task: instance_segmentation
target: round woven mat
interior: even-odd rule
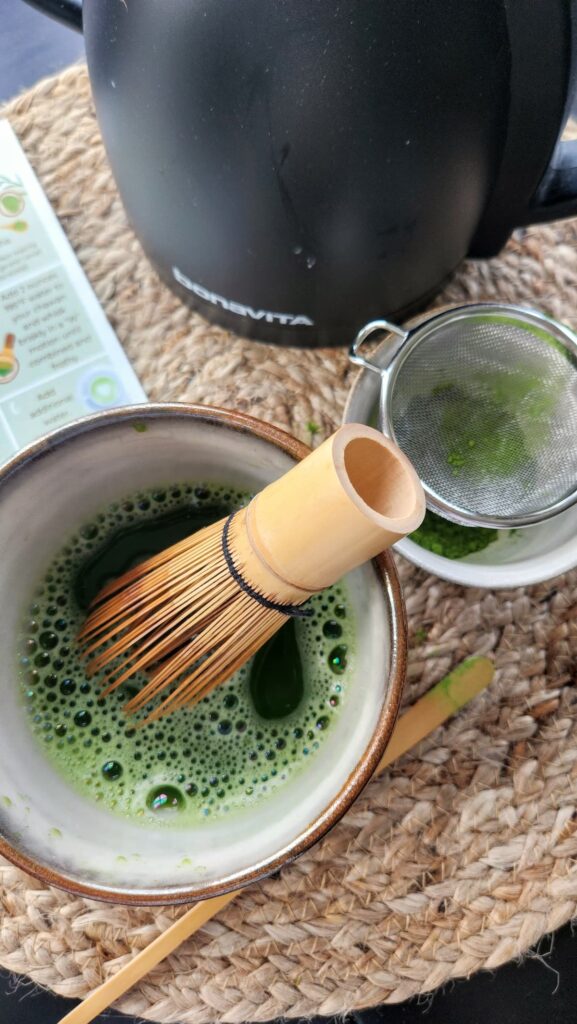
[[[412,702],[467,654],[492,654],[498,669],[494,685],[468,709],[368,786],[347,817],[316,847],[278,876],[248,890],[121,1000],[122,1010],[158,1022],[264,1021],[274,1017],[339,1013],[384,1002],[395,1002],[514,957],[575,915],[577,903],[577,692],[577,571],[530,589],[501,592],[462,589],[400,563],[410,622],[411,655],[406,700]],[[188,400],[235,407],[273,421],[306,440],[311,420],[325,433],[339,423],[351,376],[343,351],[295,351],[247,342],[208,324],[185,308],[155,277],[127,223],[107,166],[91,103],[85,68],[75,67],[22,96],[5,109],[118,335],[152,399]],[[44,886],[0,861],[0,963],[65,996],[81,997],[150,941],[184,910],[131,909],[88,902]],[[499,260],[465,265],[437,303],[491,299],[534,304],[574,324],[577,289],[577,222],[518,232]]]

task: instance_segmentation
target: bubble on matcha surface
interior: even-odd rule
[[[153,788],[148,795],[146,801],[147,806],[154,814],[163,813],[173,813],[181,811],[185,805],[185,799],[181,791],[174,786],[167,785]]]
[[[344,674],[348,663],[348,647],[344,644],[340,644],[333,648],[330,653],[328,659],[328,663],[330,668],[333,673],[340,675]]]
[[[295,775],[319,749],[341,709],[335,689],[334,667],[329,664],[337,637],[346,640],[347,657],[339,675],[342,693],[348,673],[354,666],[353,623],[342,584],[308,602],[313,615],[304,621],[291,619],[248,664],[206,698],[159,721],[141,726],[147,711],[128,717],[122,707],[146,680],[141,674],[104,699],[99,696],[105,677],[97,675],[89,681],[74,640],[90,602],[107,582],[151,555],[246,503],[249,497],[228,487],[180,482],[129,495],[107,507],[66,541],[45,573],[24,612],[18,650],[21,687],[30,727],[53,765],[67,781],[95,803],[140,824],[199,825],[266,799]]]

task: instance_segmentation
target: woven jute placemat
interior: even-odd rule
[[[409,704],[468,654],[491,654],[498,668],[494,684],[472,706],[369,785],[348,815],[322,842],[279,876],[248,889],[121,1001],[120,1009],[157,1022],[265,1021],[273,1017],[339,1013],[384,1002],[396,1002],[515,957],[577,913],[577,571],[529,589],[496,592],[460,588],[427,575],[398,560],[410,619],[410,667],[405,699]],[[339,423],[351,376],[344,351],[295,351],[247,342],[206,323],[185,307],[156,279],[129,227],[108,169],[92,107],[85,68],[76,67],[37,86],[5,109],[118,335],[152,399],[186,400],[235,407],[273,421],[308,441],[311,420],[325,433]],[[134,909],[80,900],[40,884],[3,861],[0,865],[0,963],[65,996],[81,997],[160,933],[183,909]],[[518,232],[499,259],[464,266],[437,303],[496,299],[537,305],[576,326],[577,222]]]

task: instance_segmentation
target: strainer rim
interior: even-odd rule
[[[484,302],[454,306],[432,315],[409,329],[405,339],[382,374],[381,389],[379,403],[379,425],[384,434],[399,444],[394,430],[390,408],[395,383],[404,364],[416,345],[424,341],[431,332],[450,324],[492,311],[495,315],[514,316],[526,324],[536,324],[547,331],[567,348],[577,360],[577,334],[571,328],[540,310],[515,304]],[[502,530],[534,525],[554,517],[577,503],[577,486],[562,498],[534,512],[515,516],[495,516],[472,512],[454,502],[448,503],[421,478],[426,500],[427,508],[446,519],[461,525],[491,528]]]

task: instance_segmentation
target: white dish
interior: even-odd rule
[[[433,553],[407,538],[395,545],[396,550],[414,564],[444,579],[464,585],[492,588],[505,588],[529,585],[554,577],[577,566],[577,505],[547,522],[513,531],[501,531],[502,536],[483,550],[460,559],[450,559]],[[360,422],[378,426],[379,378],[373,371],[361,370],[353,383],[344,412],[343,422]],[[371,355],[372,362],[382,361],[389,341],[385,339]]]

